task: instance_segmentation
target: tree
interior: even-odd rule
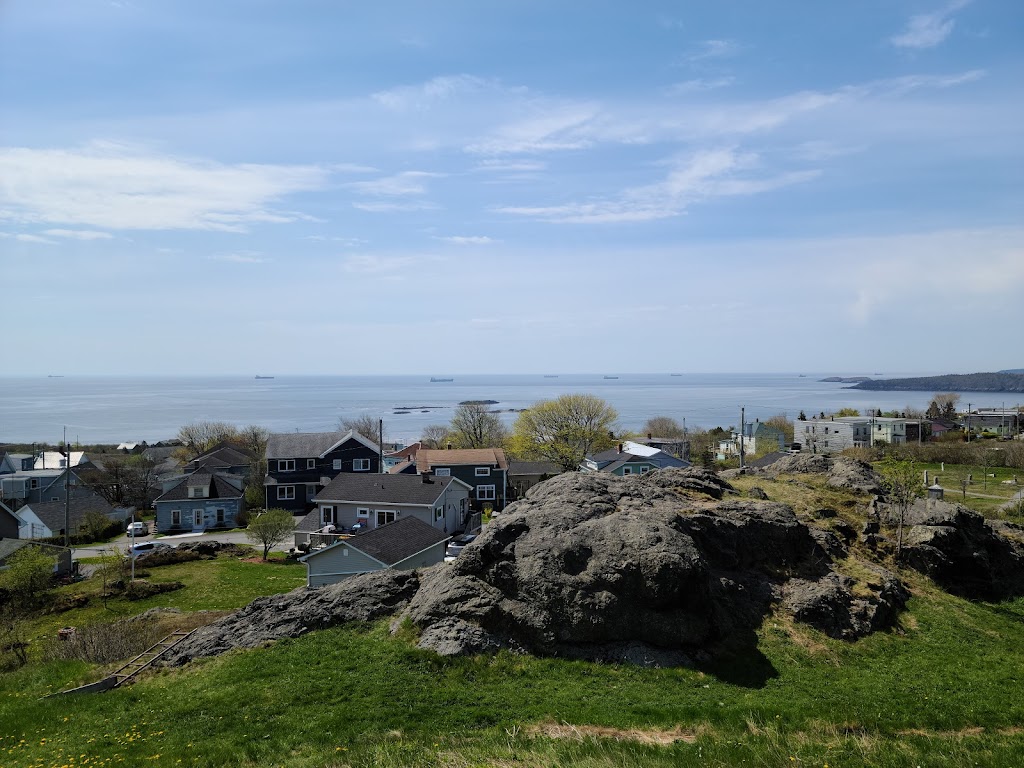
[[[617,412],[602,399],[588,394],[566,394],[555,399],[537,402],[529,409],[521,413],[515,422],[511,444],[513,453],[555,462],[563,471],[576,470],[585,456],[613,447],[616,441],[613,430],[617,419]]]
[[[180,428],[177,437],[182,444],[181,457],[189,461],[207,452],[220,442],[239,442],[239,434],[237,429],[229,423],[212,421],[200,421]]]
[[[0,573],[0,586],[8,591],[15,606],[22,610],[27,610],[52,586],[55,558],[47,554],[42,547],[30,545],[22,548],[8,558],[6,569]]]
[[[507,437],[507,429],[496,414],[490,412],[485,404],[478,403],[464,403],[457,408],[450,425],[449,439],[459,448],[480,448],[500,446]]]
[[[439,449],[444,447],[448,441],[449,429],[446,425],[434,424],[424,428],[420,441],[423,447],[429,449]]]
[[[860,411],[856,409],[849,407],[844,407],[837,411],[834,415],[837,417],[860,417]]]
[[[379,433],[380,429],[380,419],[367,414],[357,417],[352,417],[340,419],[338,425],[340,430],[345,431],[352,430],[375,443],[380,439]]]
[[[956,407],[960,400],[960,395],[957,393],[938,393],[933,396],[932,403],[934,403],[939,413],[942,418],[951,420],[956,418]]]
[[[882,486],[886,493],[887,498],[897,517],[897,533],[896,558],[900,557],[902,550],[904,525],[907,512],[915,499],[921,495],[921,475],[913,460],[901,460],[890,454],[882,463],[880,470]]]
[[[237,442],[255,457],[260,458],[264,456],[270,433],[266,428],[258,425],[249,425],[242,428],[237,431]]]
[[[673,418],[666,416],[655,416],[648,419],[641,429],[642,434],[657,437],[675,439],[680,439],[685,438],[685,431],[682,425]]]
[[[783,432],[784,438],[786,442],[791,443],[795,440],[794,435],[795,431],[793,421],[784,413],[779,413],[765,420],[764,423],[769,426],[778,429]],[[785,446],[778,446],[778,450],[782,450]]]
[[[262,559],[266,562],[270,550],[273,546],[283,541],[294,532],[295,524],[291,513],[282,509],[270,509],[252,520],[246,530],[246,536],[250,541],[263,547]]]

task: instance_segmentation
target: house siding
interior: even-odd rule
[[[156,531],[163,533],[178,531],[191,531],[197,527],[207,529],[236,527],[241,506],[241,499],[186,499],[179,500],[156,502]],[[181,510],[180,524],[175,526],[172,521],[174,510]],[[224,509],[224,522],[217,523],[217,509]],[[196,510],[201,512],[202,522],[200,526],[194,525]]]
[[[10,538],[15,539],[19,538],[19,521],[13,514],[3,509],[0,509],[0,538]]]
[[[321,552],[305,561],[308,570],[307,581],[308,587],[319,587],[339,582],[351,576],[373,571],[383,570],[387,567],[346,543],[342,543]],[[440,542],[419,553],[390,567],[399,570],[408,570],[430,566],[443,561],[446,542]]]
[[[490,503],[495,510],[503,509],[507,501],[506,470],[491,466],[489,476],[481,477],[476,476],[476,468],[488,465],[448,465],[436,463],[431,465],[431,471],[437,476],[437,469],[446,469],[450,471],[450,476],[462,481],[471,487],[469,498],[472,509],[480,511],[485,503]],[[491,500],[479,500],[477,490],[478,486],[494,485],[495,489],[495,498]]]
[[[294,458],[295,469],[281,471],[279,462],[293,459],[268,458],[268,474],[278,485],[267,485],[267,508],[279,508],[288,510],[295,514],[308,511],[313,507],[313,497],[326,486],[320,483],[323,478],[332,479],[342,472],[357,472],[361,474],[377,474],[380,470],[379,454],[353,438],[338,446],[324,457],[315,456]],[[295,486],[294,499],[280,499],[278,489],[282,486]],[[368,462],[369,470],[354,470],[356,461]],[[334,469],[334,460],[340,461],[340,469]],[[315,463],[311,469],[308,464],[311,459]]]
[[[369,529],[377,528],[375,511],[380,510],[398,511],[397,518],[413,516],[436,528],[450,532],[461,530],[464,523],[464,510],[467,515],[469,507],[467,490],[452,483],[446,495],[441,494],[435,506],[430,507],[402,504],[389,504],[381,502],[369,503],[332,503],[328,501],[321,501],[316,504],[320,514],[321,525],[323,523],[323,506],[335,506],[335,525],[347,529],[355,525],[359,518],[358,509],[369,509]],[[443,507],[445,507],[441,520],[435,520],[435,509]]]

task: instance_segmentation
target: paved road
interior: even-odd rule
[[[252,545],[244,532],[237,531],[233,532],[215,531],[199,534],[191,533],[167,536],[155,537],[151,535],[135,537],[136,543],[150,541],[156,541],[175,546],[181,543],[194,541],[209,540],[227,543]],[[73,549],[73,558],[94,557],[105,555],[115,548],[125,552],[130,545],[128,535],[123,535],[107,543]],[[294,538],[290,536],[281,543],[273,547],[271,551],[286,552],[294,545]]]

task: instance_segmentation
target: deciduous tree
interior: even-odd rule
[[[489,411],[487,405],[479,403],[464,403],[457,408],[451,422],[448,437],[457,448],[469,448],[500,447],[506,438],[508,430],[497,415]]]
[[[239,433],[237,429],[229,423],[217,421],[202,421],[180,427],[177,438],[182,444],[182,457],[185,461],[189,461],[209,451],[212,447],[221,442],[238,442]]]
[[[266,562],[270,550],[273,546],[284,541],[294,532],[295,524],[293,517],[287,510],[279,509],[270,509],[253,519],[246,530],[246,536],[250,541],[263,547],[262,559]]]
[[[682,425],[672,417],[664,416],[655,416],[648,419],[640,430],[645,435],[650,435],[653,437],[659,437],[675,439],[681,439],[685,437],[685,431]]]
[[[445,425],[435,424],[424,428],[420,441],[425,449],[439,449],[444,447],[448,441],[449,427]]]
[[[887,499],[897,517],[897,529],[896,558],[900,557],[903,544],[903,533],[906,515],[914,500],[922,494],[921,474],[913,460],[902,460],[890,455],[881,463],[880,472]]]
[[[575,470],[587,455],[611,448],[617,442],[614,433],[618,413],[604,400],[589,394],[566,394],[552,400],[540,401],[519,415],[514,425],[511,443],[514,454],[552,461],[564,471]]]
[[[18,609],[26,610],[32,607],[37,601],[53,584],[53,573],[55,558],[45,552],[42,547],[29,545],[22,548],[8,558],[6,570],[0,571],[0,586],[9,592],[13,603]]]
[[[376,444],[380,438],[380,419],[369,414],[365,414],[361,416],[345,418],[339,420],[339,428],[343,431],[353,430]],[[384,436],[385,442],[387,439],[386,432]]]

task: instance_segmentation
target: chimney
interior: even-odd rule
[[[619,442],[617,446],[617,451],[619,454],[623,453],[623,443]]]
[[[648,440],[650,440],[653,438],[653,434],[649,432],[647,435]]]
[[[423,485],[424,484],[431,484],[434,482],[431,476],[431,473],[427,472],[421,475]]]

